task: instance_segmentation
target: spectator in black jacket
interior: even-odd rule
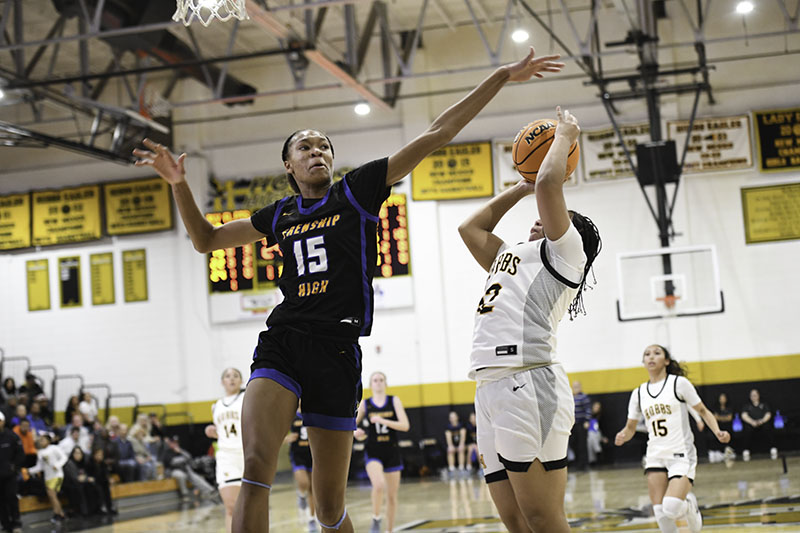
[[[18,392],[19,395],[26,395],[28,399],[28,407],[35,397],[41,394],[44,392],[37,377],[28,371],[25,376],[25,382],[19,387]]]
[[[94,503],[94,496],[96,493],[96,489],[91,482],[87,474],[85,460],[83,451],[79,446],[75,446],[71,451],[68,462],[63,466],[64,476],[64,482],[62,487],[62,491],[66,496],[70,504],[72,512],[84,516],[88,516],[91,510],[89,506],[90,502]]]
[[[9,397],[16,396],[17,392],[15,381],[12,377],[8,377],[3,381],[3,385],[0,391],[0,403],[8,402],[7,401]]]
[[[21,442],[15,433],[5,427],[5,417],[0,411],[0,524],[5,531],[22,532],[17,492],[17,472],[21,468],[25,457]]]
[[[94,449],[91,457],[86,466],[86,471],[88,478],[92,484],[94,494],[88,499],[99,503],[98,511],[102,513],[111,514],[117,514],[117,510],[114,508],[110,491],[110,470],[105,459],[103,448],[99,447]]]

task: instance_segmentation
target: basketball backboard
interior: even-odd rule
[[[617,304],[619,321],[624,321],[693,316],[724,312],[723,294],[720,285],[718,260],[715,247],[711,245],[684,246],[633,252],[626,252],[617,254],[617,271],[619,296]]]

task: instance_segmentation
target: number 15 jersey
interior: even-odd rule
[[[581,236],[571,223],[565,234],[555,241],[544,239],[534,242],[524,242],[512,246],[502,245],[489,271],[484,293],[478,305],[474,326],[470,378],[480,380],[496,380],[515,373],[524,368],[548,365],[555,362],[557,326],[577,293],[586,261]]]
[[[695,455],[694,438],[690,427],[687,403],[693,407],[701,401],[693,385],[685,377],[668,374],[665,380],[655,383],[645,382],[632,392],[629,402],[628,419],[638,420],[644,417],[648,433],[647,457],[668,459],[681,458],[694,459]]]

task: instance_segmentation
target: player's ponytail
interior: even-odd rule
[[[655,344],[664,352],[665,358],[669,361],[667,365],[666,370],[667,374],[672,374],[678,376],[682,376],[686,377],[688,374],[688,369],[677,361],[673,359],[668,349],[661,345]]]
[[[568,309],[570,320],[574,319],[579,313],[586,316],[586,312],[583,300],[583,294],[586,289],[592,286],[587,287],[586,283],[590,270],[592,273],[594,286],[597,282],[592,267],[595,259],[602,249],[602,241],[597,228],[591,219],[575,211],[570,210],[571,221],[578,231],[582,238],[583,248],[586,258],[586,262],[581,283],[578,288],[578,292]]]

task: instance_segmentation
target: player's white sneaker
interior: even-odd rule
[[[697,533],[701,531],[703,523],[702,516],[698,506],[696,498],[694,494],[690,492],[687,495],[686,500],[687,504],[686,513],[686,518],[689,528],[692,533]]]

